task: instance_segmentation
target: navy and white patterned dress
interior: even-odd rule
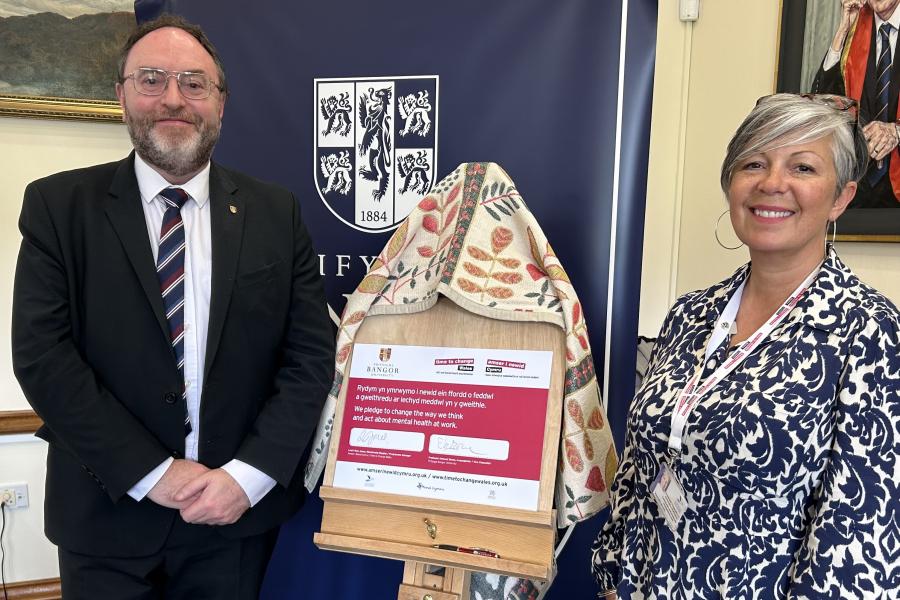
[[[620,599],[667,599],[900,598],[900,314],[889,300],[863,283],[831,252],[804,298],[753,353],[702,399],[689,417],[684,436],[682,458],[673,466],[690,499],[690,506],[674,532],[666,525],[648,489],[666,455],[673,403],[703,357],[710,332],[734,291],[750,272],[747,264],[722,284],[681,297],[667,316],[652,356],[649,371],[630,408],[624,456],[612,488],[612,515],[594,545],[592,569],[601,590],[616,588]]]

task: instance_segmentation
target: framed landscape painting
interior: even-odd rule
[[[869,136],[872,127],[887,127],[891,132],[900,118],[900,54],[895,51],[889,71],[888,104],[876,105],[878,94],[870,90],[877,89],[875,52],[877,47],[878,24],[891,19],[900,9],[900,0],[848,0],[848,9],[844,10],[841,0],[782,0],[776,87],[777,92],[837,94],[851,97],[858,102],[858,123]],[[849,208],[837,221],[836,239],[846,241],[900,242],[900,148],[896,148],[882,161],[872,161],[867,172],[859,183],[858,191]]]
[[[135,27],[134,0],[0,0],[0,115],[43,118],[121,121],[121,110],[115,97],[116,65],[118,52],[126,38]]]

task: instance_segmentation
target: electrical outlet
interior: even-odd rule
[[[0,503],[11,509],[27,508],[29,504],[27,484],[23,483],[18,483],[14,484],[0,484]]]

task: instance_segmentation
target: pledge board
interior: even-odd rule
[[[359,328],[338,400],[328,461],[320,493],[324,503],[321,531],[313,539],[320,548],[444,566],[462,570],[493,572],[544,580],[552,577],[556,530],[553,497],[556,476],[565,365],[565,333],[550,323],[506,321],[474,315],[442,297],[431,309],[413,314],[368,316]],[[493,556],[448,551],[434,546],[488,549]]]

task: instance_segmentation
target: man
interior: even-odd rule
[[[859,101],[859,118],[867,143],[871,160],[868,171],[862,180],[851,208],[900,208],[900,155],[896,152],[900,139],[898,96],[900,92],[900,66],[893,68],[900,22],[900,11],[895,11],[900,0],[842,0],[841,19],[831,45],[815,78],[812,91],[816,93],[830,93],[849,96]]]
[[[45,424],[37,434],[49,442],[45,525],[48,538],[58,545],[64,598],[256,598],[279,525],[303,503],[301,460],[332,379],[333,339],[316,259],[297,204],[288,191],[209,162],[219,134],[227,91],[225,75],[216,52],[200,28],[168,15],[139,28],[126,43],[121,55],[116,92],[136,151],[123,161],[53,175],[28,185],[19,224],[23,237],[17,266],[13,307],[13,363],[25,395]]]

